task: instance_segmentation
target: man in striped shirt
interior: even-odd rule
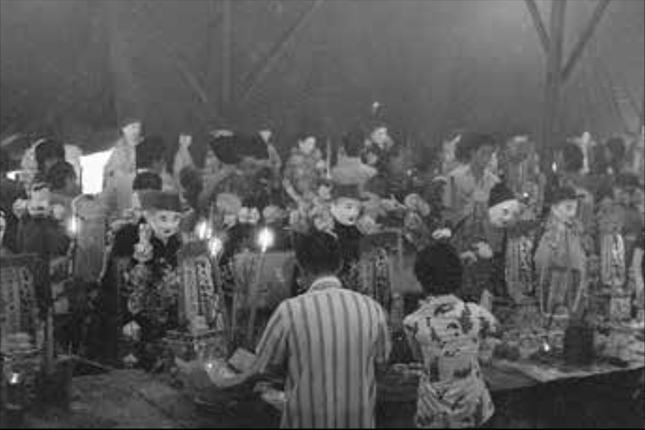
[[[283,302],[274,313],[256,350],[257,359],[251,372],[226,384],[240,383],[254,374],[269,372],[273,368],[287,368],[286,401],[282,417],[282,428],[375,428],[376,378],[377,368],[387,363],[391,346],[385,313],[381,306],[369,297],[344,289],[335,275],[341,264],[338,240],[326,233],[316,232],[296,239],[296,255],[300,266],[313,282],[307,293]]]

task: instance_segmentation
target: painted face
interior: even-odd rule
[[[263,129],[265,130],[260,130],[259,133],[263,140],[267,143],[268,143],[271,141],[272,135],[272,131],[267,129]]]
[[[362,203],[356,199],[344,197],[341,197],[336,199],[331,206],[331,211],[334,218],[341,224],[347,226],[355,225],[360,215]]]
[[[51,195],[49,187],[40,185],[32,187],[29,200],[27,206],[27,210],[29,214],[33,217],[42,217],[46,216],[49,212],[50,208],[50,203]]]
[[[179,227],[181,220],[181,214],[177,212],[165,210],[149,210],[151,211],[146,211],[145,216],[153,231],[158,238],[162,240],[166,240],[168,239],[179,231]]]
[[[493,225],[499,228],[505,228],[514,225],[518,220],[521,210],[521,203],[517,200],[508,200],[489,208],[489,219]]]
[[[135,145],[139,143],[142,130],[142,124],[139,122],[133,122],[123,127],[122,131],[124,136],[127,143],[131,145]]]
[[[316,138],[312,136],[309,136],[304,139],[299,141],[298,144],[301,152],[307,155],[309,155],[313,153],[313,152],[316,148]]]
[[[572,220],[576,217],[578,209],[578,200],[564,200],[553,205],[552,210],[555,215],[560,219],[565,220]]]
[[[388,129],[385,127],[380,127],[376,129],[371,133],[371,139],[373,143],[377,145],[381,148],[385,148],[388,144],[390,140],[389,134],[388,133]]]

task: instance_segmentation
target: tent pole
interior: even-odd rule
[[[231,71],[232,46],[232,4],[231,0],[223,0],[222,4],[222,17],[221,62],[222,66],[220,96],[220,111],[224,117],[227,117],[232,96],[231,81],[232,69]]]
[[[240,99],[240,104],[247,103],[259,85],[270,72],[279,60],[288,44],[294,40],[296,36],[314,14],[314,13],[322,4],[325,0],[316,0],[309,10],[303,14],[296,24],[290,29],[279,43],[272,50],[270,55],[263,63],[259,70],[250,78],[250,82],[245,89],[243,94]]]
[[[561,70],[565,20],[565,16],[567,0],[551,0],[550,23],[550,38],[551,42],[548,53],[546,83],[545,88],[543,120],[541,137],[542,161],[542,167],[544,172],[549,171],[554,156],[555,142],[561,85],[561,79],[562,75]]]
[[[532,20],[540,39],[541,44],[547,56],[549,51],[550,41],[549,36],[535,0],[524,0],[530,13]]]
[[[585,48],[592,37],[605,11],[611,0],[599,0],[594,10],[592,17],[582,33],[580,38],[574,48],[571,55],[566,64],[562,73],[562,82],[566,83],[572,72],[579,60]]]

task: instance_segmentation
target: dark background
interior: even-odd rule
[[[437,144],[449,132],[462,128],[480,129],[504,134],[515,128],[527,128],[537,134],[541,116],[546,57],[523,0],[325,1],[283,50],[274,67],[245,103],[238,103],[251,77],[288,31],[311,6],[313,1],[235,0],[232,6],[232,98],[238,102],[225,121],[219,118],[221,2],[161,0],[105,1],[45,0],[1,0],[0,5],[0,125],[2,134],[47,127],[56,129],[91,152],[105,147],[105,140],[89,137],[98,131],[114,129],[118,119],[128,115],[143,115],[148,132],[160,133],[173,142],[182,130],[201,136],[208,127],[252,128],[268,120],[274,125],[282,152],[292,144],[292,137],[300,128],[313,129],[336,138],[355,122],[368,120],[372,101],[384,103],[383,115],[400,138],[410,139],[414,145]],[[590,130],[601,140],[613,134],[638,132],[644,96],[645,1],[614,0],[609,6],[578,66],[563,90],[563,108],[559,117],[562,134]],[[596,1],[572,1],[568,2],[565,59],[590,16]],[[203,103],[188,83],[182,68],[190,73],[208,95],[209,103]],[[538,1],[547,27],[549,2]]]

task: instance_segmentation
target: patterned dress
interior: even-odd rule
[[[413,351],[423,359],[424,371],[419,384],[417,410],[415,421],[417,428],[460,428],[480,426],[490,419],[494,412],[494,407],[480,368],[478,357],[481,339],[496,334],[497,322],[491,314],[479,306],[464,302],[452,295],[431,298],[424,302],[419,310],[404,320],[405,331]]]

